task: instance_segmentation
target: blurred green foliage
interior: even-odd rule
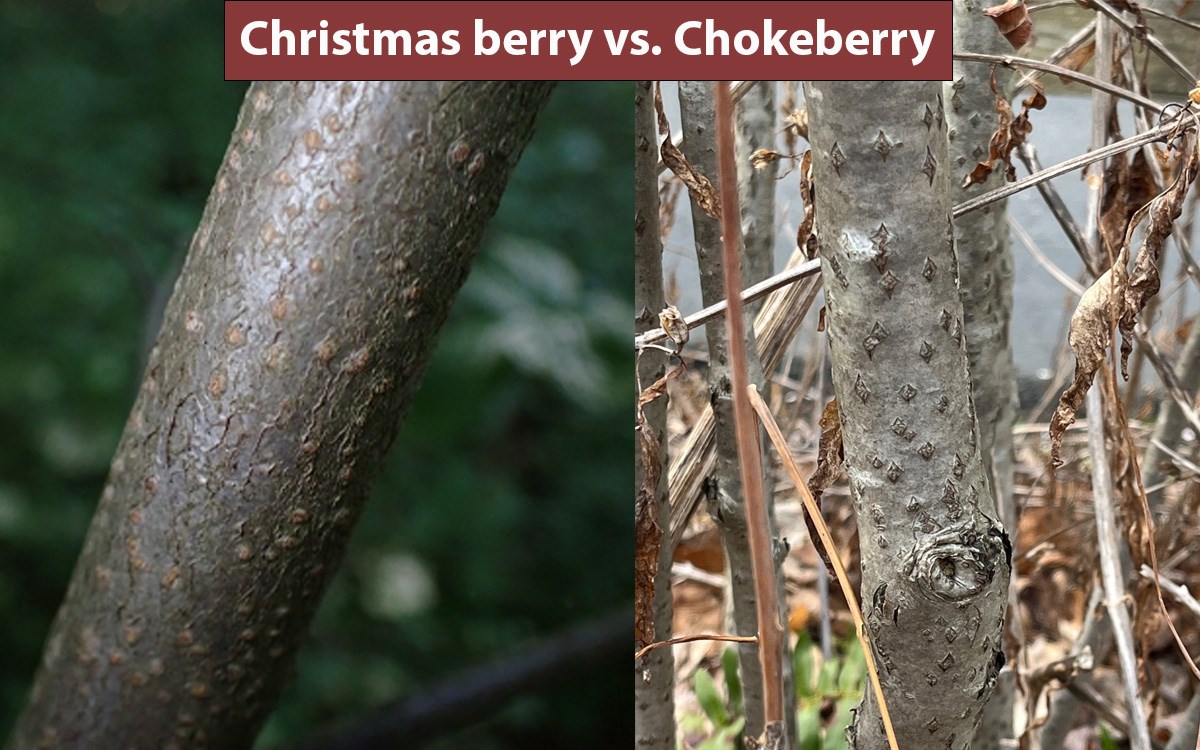
[[[627,603],[632,438],[628,417],[632,120],[629,83],[561,83],[515,176],[428,371],[428,376],[300,659],[297,675],[258,744],[268,749],[305,736],[313,728],[404,696],[440,678]],[[138,383],[143,356],[222,157],[246,84],[222,80],[222,6],[215,2],[113,0],[49,3],[0,0],[0,386],[0,643],[0,738],[10,729],[33,674],[46,630],[62,595]],[[546,694],[517,701],[493,722],[446,739],[443,747],[608,747],[628,737],[628,669],[615,663]]]
[[[796,712],[797,742],[800,750],[847,750],[846,731],[861,700],[868,679],[866,661],[859,641],[851,636],[838,644],[833,658],[825,660],[807,632],[801,631],[793,649],[793,672],[797,701]],[[703,668],[695,672],[693,690],[702,713],[684,713],[680,718],[680,729],[686,738],[700,738],[694,746],[698,750],[732,750],[740,745],[739,737],[744,725],[741,684],[736,649],[728,648],[722,654],[721,668],[725,686],[724,695],[711,674]],[[678,744],[681,749],[689,746],[682,739]]]

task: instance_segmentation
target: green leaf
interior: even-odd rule
[[[813,702],[799,710],[797,714],[797,735],[799,750],[822,750],[820,712],[821,706],[819,702]]]
[[[819,695],[828,695],[836,692],[836,687],[838,683],[838,678],[843,664],[843,660],[838,658],[834,658],[821,665],[820,672],[817,681],[817,691]]]
[[[692,713],[686,713],[679,718],[679,727],[681,733],[698,734],[706,731],[708,724],[706,717],[700,714]]]
[[[739,718],[728,726],[718,730],[716,733],[698,746],[696,750],[735,750],[737,737],[741,734],[745,720]]]
[[[838,701],[835,715],[833,721],[826,731],[825,736],[824,750],[847,750],[846,731],[853,718],[853,711],[861,701],[859,697],[846,697]]]
[[[813,645],[808,633],[801,631],[793,653],[793,671],[796,688],[797,697],[802,699],[814,696],[813,685],[814,659],[813,652]]]
[[[712,676],[702,669],[697,671],[694,683],[695,693],[699,704],[715,727],[722,728],[730,726],[730,719],[724,705],[724,701],[719,694]]]
[[[736,715],[743,715],[743,700],[742,687],[738,670],[738,654],[734,648],[727,648],[722,655],[722,665],[727,687],[728,697],[728,707],[731,714]]]
[[[1103,724],[1100,727],[1100,744],[1102,750],[1118,750],[1118,746],[1114,739],[1111,736],[1107,728]]]
[[[856,639],[847,643],[842,670],[838,680],[839,691],[845,694],[858,694],[862,692],[867,670],[865,657],[860,643]]]

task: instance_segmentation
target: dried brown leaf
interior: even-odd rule
[[[640,648],[655,641],[654,592],[658,569],[658,560],[664,534],[657,517],[656,494],[662,475],[662,465],[659,444],[645,417],[642,407],[646,402],[658,396],[649,397],[644,390],[640,395],[636,413],[637,433],[639,437],[641,459],[644,471],[642,484],[637,488],[635,511],[635,579],[634,583],[635,609],[634,618],[636,647]],[[665,376],[659,380],[665,384]]]
[[[976,165],[964,180],[962,187],[964,188],[976,184],[980,184],[987,180],[993,170],[991,160],[985,162],[981,162]]]
[[[1065,57],[1058,63],[1060,67],[1073,71],[1078,71],[1083,69],[1093,59],[1095,52],[1095,43],[1093,39],[1079,46]],[[1059,76],[1059,78],[1065,85],[1073,82],[1069,79]]]
[[[807,106],[793,110],[789,114],[785,116],[785,128],[788,133],[800,136],[806,140],[809,138],[808,113]]]
[[[1104,363],[1106,350],[1111,337],[1112,303],[1114,296],[1114,271],[1119,271],[1118,266],[1105,272],[1085,291],[1072,317],[1067,340],[1077,360],[1073,381],[1061,397],[1051,421],[1049,430],[1052,464],[1056,468],[1062,465],[1061,446],[1066,429],[1075,421],[1075,415],[1082,404],[1098,370]]]
[[[1126,201],[1134,206],[1140,206],[1153,199],[1161,190],[1153,174],[1143,149],[1139,149],[1135,153],[1131,162],[1129,178],[1129,196]]]
[[[1034,91],[1023,101],[1020,113],[1014,117],[1010,105],[997,86],[994,69],[990,81],[995,100],[995,109],[998,117],[997,128],[989,142],[987,159],[977,164],[963,181],[961,188],[984,182],[992,172],[999,168],[1003,167],[1006,180],[1012,181],[1016,179],[1015,169],[1011,162],[1011,152],[1023,144],[1034,128],[1028,116],[1030,110],[1044,108],[1046,101],[1041,85],[1034,81],[1029,82]]]
[[[1123,240],[1113,266],[1086,290],[1072,318],[1068,340],[1076,359],[1075,375],[1072,383],[1061,397],[1050,425],[1052,463],[1056,467],[1061,465],[1061,444],[1065,431],[1075,419],[1075,415],[1104,360],[1115,320],[1122,336],[1120,365],[1124,375],[1138,316],[1159,289],[1159,262],[1163,248],[1182,209],[1183,201],[1200,168],[1200,157],[1195,133],[1185,135],[1182,148],[1184,161],[1172,185],[1133,213],[1125,228]],[[1134,228],[1145,219],[1148,223],[1131,272],[1127,269]]]
[[[844,457],[842,431],[837,399],[827,402],[819,422],[821,431],[816,469],[808,481],[808,487],[813,496],[819,499],[825,490],[834,483],[841,473]]]
[[[1200,152],[1194,131],[1186,136],[1182,148],[1184,161],[1172,185],[1152,200],[1143,210],[1147,217],[1147,226],[1124,291],[1124,304],[1119,323],[1123,341],[1121,349],[1121,364],[1123,375],[1126,370],[1128,356],[1132,348],[1131,341],[1137,317],[1160,288],[1159,263],[1164,246],[1173,229],[1175,219],[1181,214],[1185,197],[1200,168]],[[1137,222],[1136,218],[1131,221],[1126,240],[1127,245],[1133,227]],[[1124,255],[1129,254],[1126,246]]]
[[[813,232],[815,216],[813,194],[812,157],[811,150],[804,152],[801,158],[800,179],[800,192],[804,208],[803,218],[798,228],[796,241],[797,247],[804,249],[807,258],[811,260],[817,256],[816,239]]]
[[[993,19],[1001,33],[1015,49],[1019,49],[1029,41],[1033,30],[1032,22],[1025,4],[1023,0],[1010,0],[1000,5],[984,9],[984,13]]]
[[[751,153],[750,160],[752,167],[756,170],[761,170],[765,168],[770,164],[779,160],[783,156],[777,151],[760,148]]]
[[[817,466],[807,483],[810,492],[818,504],[824,491],[835,482],[842,472],[844,457],[842,433],[838,404],[836,398],[826,404],[819,422],[821,430],[819,444]],[[829,553],[824,544],[818,542],[821,538],[812,518],[806,512],[803,517],[810,538],[830,575],[836,577],[836,570]]]
[[[666,394],[669,380],[683,371],[685,366],[681,363],[666,372],[638,394],[635,412],[635,422],[639,445],[639,457],[642,464],[642,481],[636,489],[635,512],[635,578],[634,585],[635,607],[635,637],[637,648],[641,648],[655,641],[654,593],[664,533],[658,519],[658,491],[663,478],[664,465],[661,436],[650,426],[643,407]],[[687,327],[676,308],[669,306],[659,315],[660,323],[674,341],[679,334],[675,323],[683,326],[683,342],[687,337]]]
[[[685,370],[681,362],[639,393],[635,411],[636,433],[639,439],[639,454],[643,469],[643,480],[636,490],[635,515],[635,639],[639,649],[655,641],[654,592],[658,569],[658,560],[663,541],[664,532],[658,520],[657,494],[662,478],[664,464],[659,437],[649,424],[644,411],[644,405],[666,395],[668,381]]]
[[[1104,172],[1101,194],[1099,228],[1104,247],[1100,257],[1111,258],[1116,257],[1122,244],[1129,221],[1141,204],[1131,205],[1129,199],[1129,163],[1123,153],[1112,158]]]
[[[680,352],[689,339],[690,332],[684,318],[675,306],[669,305],[659,313],[660,326],[671,340],[676,344],[676,352]]]
[[[666,394],[666,389],[670,373],[658,379],[652,384],[641,391],[638,400],[638,406],[642,407],[649,403]],[[639,420],[639,428],[642,423]]]
[[[1158,194],[1159,190],[1143,150],[1137,150],[1134,154],[1132,161],[1127,161],[1123,155],[1114,157],[1105,172],[1101,203],[1100,231],[1109,257],[1115,257],[1123,243],[1129,223],[1138,211]]]
[[[709,179],[694,168],[679,149],[672,143],[670,129],[663,106],[660,84],[656,83],[655,100],[659,132],[663,140],[659,151],[664,163],[687,187],[693,200],[706,214],[715,219],[720,219],[720,204],[719,195]]]

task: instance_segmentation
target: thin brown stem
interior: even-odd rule
[[[1061,66],[1037,60],[1007,55],[997,55],[968,52],[957,52],[952,56],[958,60],[1001,65],[1005,67],[1038,70],[1056,75],[1062,78],[1084,84],[1089,87],[1128,101],[1156,113],[1162,110],[1164,105],[1113,84]]]
[[[759,418],[787,471],[817,532],[819,540],[832,566],[855,625],[855,631],[863,650],[874,694],[879,706],[880,713],[891,750],[898,750],[898,743],[895,736],[890,715],[883,692],[863,616],[852,584],[832,538],[816,500],[811,493],[788,447],[786,439],[766,404],[755,387],[750,386],[748,393],[749,401]]]
[[[689,634],[651,643],[638,650],[635,654],[635,661],[639,660],[649,652],[661,647],[696,641],[712,641],[746,643],[758,643],[758,638],[754,636],[743,636],[719,634]]]
[[[1143,36],[1139,36],[1134,26],[1116,9],[1104,0],[1090,0],[1092,7],[1109,18],[1114,23],[1132,37],[1141,40],[1190,86],[1196,81],[1196,76],[1147,29]]]
[[[1048,64],[1057,64],[1081,47],[1092,40],[1096,22],[1092,20],[1082,27],[1069,39],[1047,57],[1045,61]],[[1026,71],[1015,88],[1014,93],[1020,93],[1029,87],[1031,83],[1040,79],[1045,72],[1038,70]]]
[[[781,726],[785,719],[782,680],[783,627],[780,622],[769,519],[764,496],[762,465],[757,433],[748,398],[749,385],[744,313],[741,300],[740,227],[734,153],[733,104],[728,81],[716,84],[717,153],[719,162],[724,285],[729,302],[726,313],[731,376],[733,410],[753,572],[759,633],[759,653],[764,685],[764,726],[768,737],[772,735],[772,725]]]
[[[1163,18],[1192,29],[1200,31],[1200,23],[1181,18],[1175,15],[1151,8],[1143,6],[1139,9],[1145,14]]]
[[[1173,118],[1162,123],[1153,129],[1107,145],[1084,154],[1064,161],[1056,165],[956,205],[952,208],[952,216],[956,218],[1056,177],[1086,166],[1109,157],[1176,134],[1193,127],[1191,123],[1192,118],[1188,115],[1187,119]],[[1189,108],[1181,111],[1181,117],[1194,111]]]

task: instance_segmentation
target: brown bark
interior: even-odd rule
[[[421,378],[429,352],[552,84],[435,82],[295,82],[251,85],[155,346],[67,594],[50,634],[32,693],[9,744],[9,748],[248,748],[280,693],[320,598],[345,549],[346,540]]]
[[[749,546],[732,406],[728,332],[723,320],[706,323],[709,364],[708,377],[709,400],[715,417],[716,460],[709,509],[722,533],[729,573],[733,632],[738,635],[755,635],[758,629],[754,584],[752,576],[753,560]],[[689,163],[702,175],[714,181],[719,173],[715,146],[716,122],[712,83],[704,81],[679,81],[680,118],[684,135],[682,150]],[[708,306],[725,298],[720,224],[693,200],[692,211],[693,234],[700,273],[700,286],[703,305]],[[739,666],[742,679],[746,737],[759,737],[764,729],[762,678],[757,644],[738,644]],[[748,363],[750,381],[761,388],[763,381],[761,365],[757,356],[751,356]],[[752,332],[747,332],[749,351],[757,352]]]
[[[635,590],[640,608],[635,613],[635,649],[671,638],[673,625],[671,574],[674,547],[669,534],[670,507],[667,492],[667,455],[666,414],[668,398],[666,393],[641,407],[644,421],[639,427],[635,460]],[[666,305],[663,282],[657,166],[658,150],[653,81],[638,81],[635,85],[634,227],[635,241],[634,290],[635,313],[634,328],[639,333],[659,326],[659,314]],[[674,659],[671,647],[657,648],[634,663],[635,746],[642,750],[674,750],[676,743],[674,711]],[[663,351],[651,348],[639,352],[637,366],[639,389],[649,388],[666,374],[668,361]],[[642,628],[652,621],[652,628]]]

